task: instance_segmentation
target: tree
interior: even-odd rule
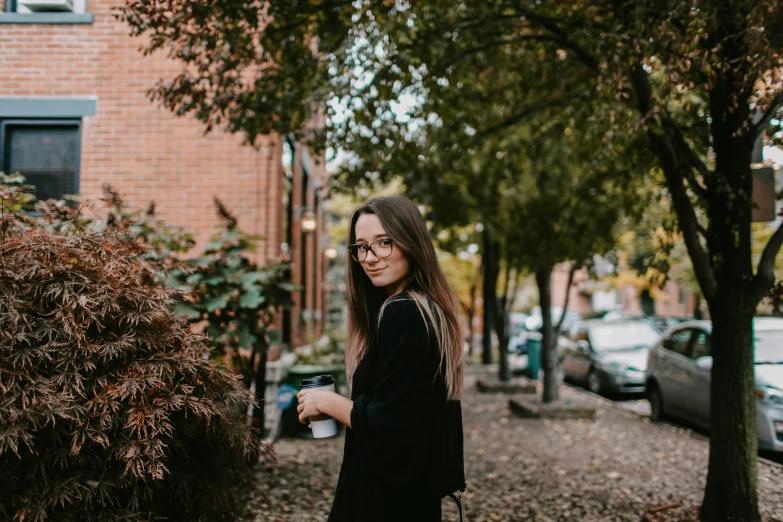
[[[216,342],[218,356],[228,356],[235,370],[241,373],[247,390],[255,383],[255,403],[253,409],[253,424],[260,434],[264,432],[265,422],[264,412],[266,381],[266,364],[268,344],[267,331],[277,310],[293,305],[291,294],[299,288],[288,280],[290,271],[287,263],[270,262],[260,268],[248,258],[260,238],[245,233],[239,228],[235,216],[215,198],[217,212],[222,221],[220,230],[206,247],[202,256],[189,259],[184,266],[170,274],[169,283],[188,287],[187,299],[175,304],[175,313],[196,323],[205,322],[205,333]]]

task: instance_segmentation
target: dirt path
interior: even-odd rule
[[[598,407],[596,421],[538,421],[511,417],[505,396],[475,393],[475,373],[470,373],[463,403],[469,521],[635,521],[695,520],[695,510],[702,498],[709,444],[686,429],[651,423],[637,414],[573,388],[562,387],[564,399]],[[343,438],[323,441],[283,439],[276,444],[278,463],[259,471],[257,485],[249,502],[246,521],[265,522],[324,521],[329,510],[341,460]],[[761,509],[770,522],[783,522],[783,467],[762,462],[759,467],[759,489]],[[444,521],[457,521],[456,510],[451,501],[444,501]]]

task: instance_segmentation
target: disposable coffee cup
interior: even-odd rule
[[[337,426],[335,420],[325,414],[321,414],[309,418],[309,420],[314,438],[325,438],[333,436],[337,434]],[[303,379],[301,385],[301,390],[312,389],[322,389],[335,392],[335,383],[332,375],[321,375],[314,377]]]

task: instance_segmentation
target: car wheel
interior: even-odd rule
[[[650,405],[651,415],[651,419],[656,422],[661,421],[665,418],[664,400],[659,387],[656,383],[652,382],[647,385],[647,398]]]
[[[598,373],[595,369],[591,369],[587,377],[587,387],[590,392],[600,395],[602,392],[602,388],[600,380]]]

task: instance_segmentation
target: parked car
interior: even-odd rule
[[[536,306],[532,310],[530,315],[525,319],[524,326],[528,332],[536,331],[540,331],[543,325],[543,321],[542,312],[540,306]],[[571,329],[574,324],[582,319],[581,313],[570,311],[565,311],[565,318],[563,322],[563,331],[567,331]],[[553,306],[551,309],[551,319],[554,325],[558,323],[563,314],[563,308],[558,306]]]
[[[660,340],[660,333],[645,321],[628,319],[613,321],[601,319],[594,319],[577,323],[571,330],[567,338],[560,343],[563,355],[563,372],[566,379],[585,385],[589,390],[597,394],[612,393],[642,393],[645,388],[645,372],[649,348]]]
[[[668,416],[680,418],[709,429],[710,405],[710,372],[712,365],[710,342],[712,327],[709,321],[691,321],[672,329],[650,352],[646,375],[647,395],[653,419],[659,420]],[[758,400],[757,413],[759,448],[783,453],[783,318],[760,317],[754,319],[755,377]]]
[[[670,328],[678,325],[688,321],[688,319],[667,317],[649,316],[644,319],[663,334]]]

